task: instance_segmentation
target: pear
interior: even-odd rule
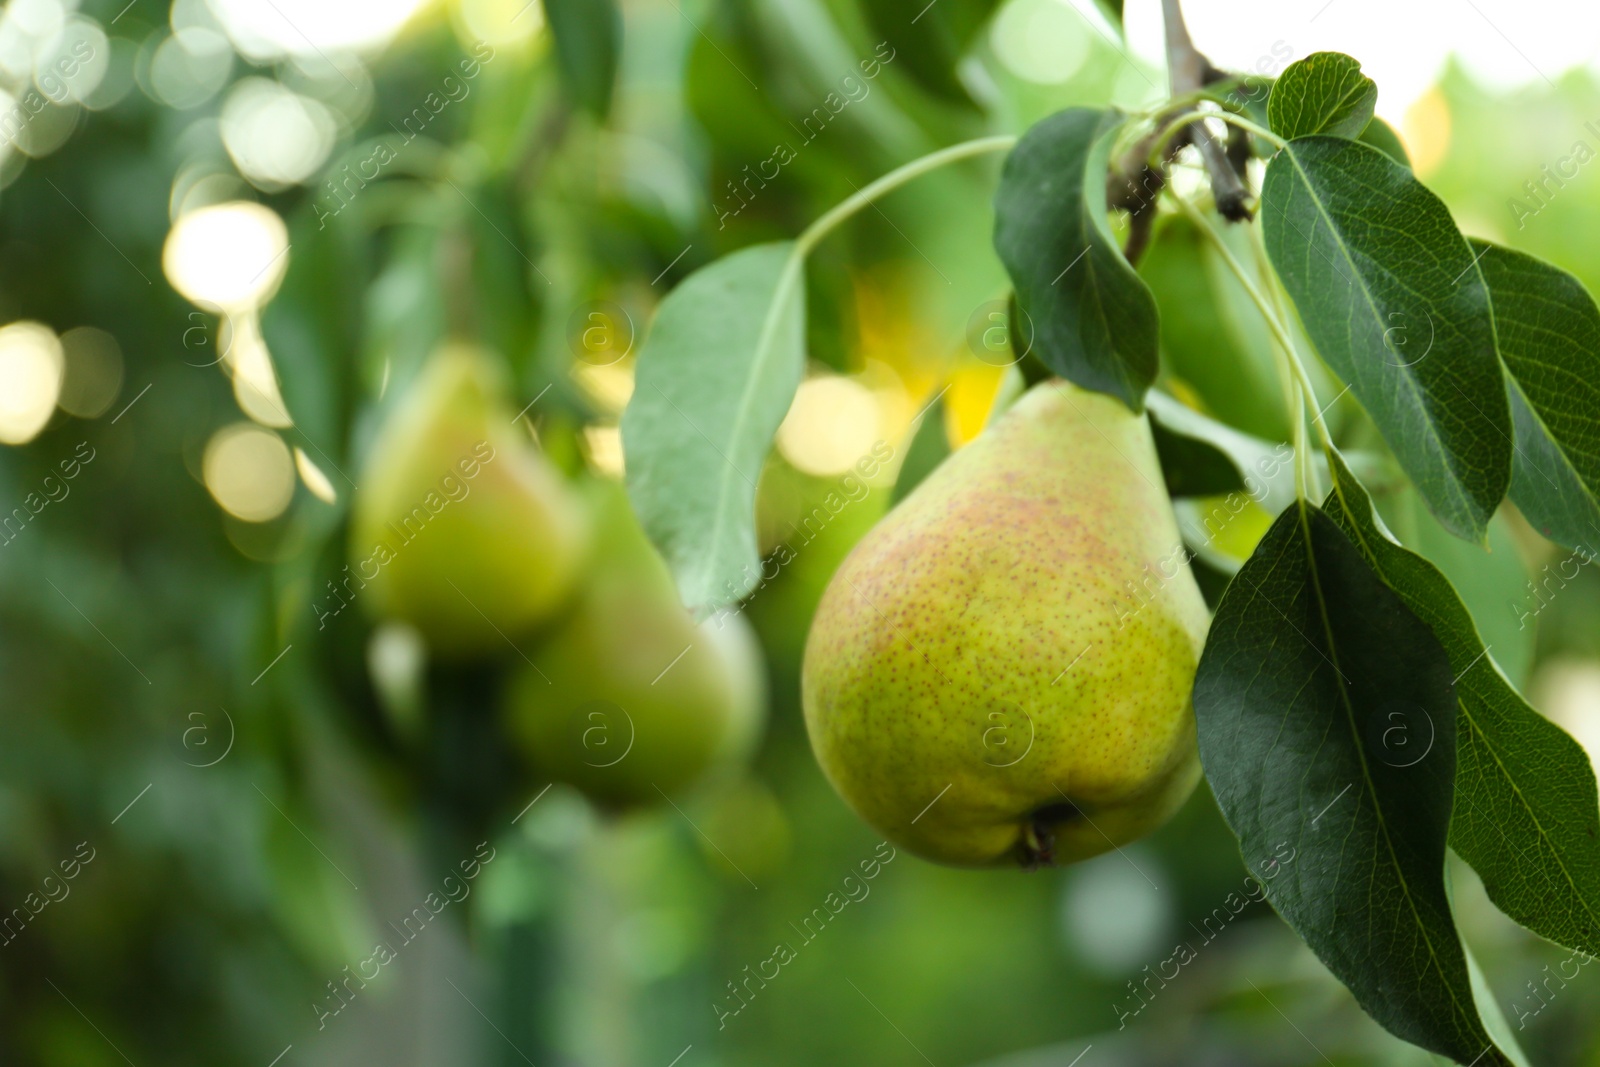
[[[742,615],[723,615],[698,624],[681,603],[667,568],[638,523],[619,484],[604,482],[595,485],[597,525],[595,564],[569,616],[510,681],[506,713],[507,728],[538,775],[576,786],[602,807],[616,809],[677,801],[680,792],[744,761],[757,742],[765,716],[765,677],[759,646]]]
[[[1190,693],[1209,618],[1176,527],[1147,422],[1107,396],[1048,380],[1033,388],[973,443],[949,457],[857,545],[832,580],[812,623],[802,669],[802,704],[813,749],[826,776],[857,813],[890,840],[927,859],[958,866],[1035,865],[1081,860],[1136,838],[1163,823],[1188,798],[1200,774]]]
[[[432,651],[446,658],[509,653],[513,636],[549,618],[572,593],[586,557],[587,517],[580,500],[516,421],[500,366],[483,351],[450,345],[433,354],[377,432],[354,497],[350,544],[351,576],[342,583],[375,617],[405,621],[420,631]]]

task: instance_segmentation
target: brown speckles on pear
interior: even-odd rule
[[[976,442],[951,457],[857,545],[822,598],[808,643],[801,687],[808,729],[823,771],[858,813],[893,840],[930,859],[961,865],[1080,859],[1147,832],[1171,815],[1199,779],[1189,693],[1208,618],[1185,562],[1132,612],[1128,592],[1169,561],[1179,539],[1146,422],[1110,398],[1049,381],[1034,389]],[[1028,749],[1016,762],[992,759],[996,709],[1014,723],[1021,709]]]

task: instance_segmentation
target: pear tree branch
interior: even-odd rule
[[[1201,119],[1187,127],[1189,139],[1201,156],[1210,179],[1214,201],[1220,214],[1231,221],[1244,221],[1251,217],[1254,207],[1253,196],[1230,160],[1226,148],[1209,131]],[[1175,97],[1193,92],[1226,77],[1194,46],[1181,11],[1179,0],[1162,0],[1171,93]]]
[[[1130,230],[1124,253],[1130,263],[1137,263],[1151,236],[1159,195],[1167,183],[1169,165],[1183,148],[1193,143],[1206,167],[1218,212],[1231,221],[1249,220],[1254,210],[1254,198],[1245,180],[1244,164],[1249,147],[1235,123],[1226,145],[1215,137],[1197,114],[1190,122],[1169,122],[1194,111],[1192,102],[1204,87],[1228,77],[1195,48],[1177,0],[1163,0],[1163,7],[1171,97],[1175,103],[1157,119],[1155,129],[1137,143],[1109,173],[1107,183],[1107,206],[1129,212]]]

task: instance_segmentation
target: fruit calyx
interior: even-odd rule
[[[1030,815],[1023,829],[1022,840],[1018,843],[1019,863],[1024,870],[1032,871],[1054,865],[1055,828],[1062,824],[1083,818],[1082,810],[1068,800],[1048,804],[1037,809]]]

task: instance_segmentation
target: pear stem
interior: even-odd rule
[[[1019,139],[1013,135],[1000,135],[963,142],[918,158],[880,177],[859,190],[821,216],[803,231],[795,243],[794,258],[803,258],[826,236],[842,222],[880,197],[926,173],[960,160],[993,152],[1009,150]]]
[[[1271,306],[1220,235],[1198,208],[1186,199],[1174,193],[1173,199],[1215,246],[1224,261],[1254,303],[1271,331],[1280,351],[1280,366],[1293,375],[1290,417],[1294,426],[1297,459],[1296,472],[1297,493],[1304,498],[1308,488],[1316,490],[1314,473],[1309,469],[1309,453],[1304,411],[1308,403],[1316,411],[1316,394],[1307,372],[1277,310]],[[1331,453],[1335,446],[1319,411],[1315,421],[1325,451]]]

